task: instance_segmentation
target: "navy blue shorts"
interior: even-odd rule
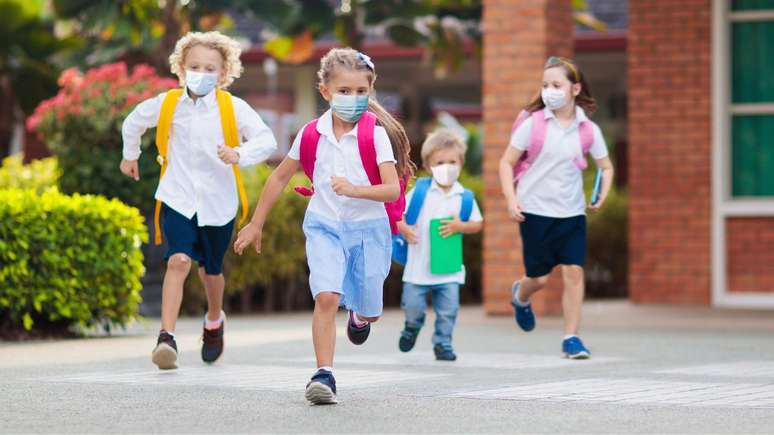
[[[556,265],[577,265],[583,267],[585,263],[586,249],[586,217],[582,215],[568,218],[554,218],[524,213],[525,221],[519,224],[523,246],[523,254],[527,277],[538,278],[549,274]]]
[[[232,237],[234,220],[223,226],[198,226],[196,214],[190,219],[163,204],[163,229],[164,237],[170,247],[165,255],[165,260],[169,259],[172,255],[180,253],[187,255],[193,260],[198,262],[200,267],[203,266],[207,275],[218,275],[222,273],[222,266],[225,253],[229,246]]]

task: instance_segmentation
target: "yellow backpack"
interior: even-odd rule
[[[158,152],[157,162],[161,165],[160,178],[164,176],[168,163],[167,159],[169,135],[176,105],[184,89],[173,89],[167,92],[162,104],[157,125],[156,136],[156,144]],[[240,142],[233,105],[230,93],[216,88],[216,94],[220,115],[225,144],[232,148],[238,147]],[[241,214],[239,223],[240,227],[248,217],[248,204],[247,197],[238,164],[232,165],[236,181],[241,205]],[[154,216],[155,244],[160,245],[162,240],[160,222],[161,201],[156,200]]]

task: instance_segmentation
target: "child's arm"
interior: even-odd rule
[[[123,159],[120,165],[121,172],[139,181],[139,174],[137,161],[141,153],[140,145],[142,136],[147,129],[155,126],[158,120],[160,109],[165,93],[158,96],[144,101],[136,106],[123,122],[122,128],[123,150]]]
[[[470,215],[468,221],[464,222],[456,214],[452,219],[443,221],[443,222],[439,228],[439,232],[442,237],[448,237],[456,233],[469,234],[479,233],[483,228],[483,217],[476,201],[474,201],[472,210]]]
[[[509,214],[514,219],[519,222],[524,221],[520,203],[516,195],[513,178],[513,169],[523,153],[523,151],[514,147],[509,145],[501,158],[499,166],[499,175],[503,194],[507,202]]]
[[[403,236],[409,244],[417,244],[419,240],[415,232],[413,227],[407,224],[404,219],[398,222],[397,225],[399,231]]]
[[[596,166],[602,170],[602,185],[601,187],[598,201],[594,204],[589,205],[590,211],[595,211],[601,208],[607,197],[613,184],[614,174],[614,167],[609,157],[603,157],[605,158],[595,160]]]
[[[362,199],[367,199],[380,202],[388,202],[397,200],[400,195],[400,186],[395,163],[391,162],[385,162],[379,165],[379,169],[382,183],[378,185],[366,186],[356,186],[352,184],[344,177],[332,177],[332,187],[335,193],[339,195]]]
[[[243,228],[239,233],[234,245],[235,252],[241,255],[245,248],[251,244],[255,244],[256,252],[261,253],[261,244],[262,230],[267,216],[273,206],[292,177],[300,168],[300,164],[298,160],[286,157],[272,173],[267,180],[262,192],[250,223]]]
[[[238,147],[234,148],[238,156],[238,166],[245,167],[261,163],[270,157],[277,149],[277,142],[272,132],[266,125],[258,114],[247,103],[240,99],[234,98],[234,104],[240,137],[246,140]]]

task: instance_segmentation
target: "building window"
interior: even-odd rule
[[[774,147],[774,0],[732,0],[730,15],[730,35],[731,66],[730,70],[731,124],[731,192],[733,197],[774,197]]]

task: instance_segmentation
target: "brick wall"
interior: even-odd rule
[[[630,207],[630,267],[629,286],[631,300],[641,303],[667,303],[708,304],[710,300],[711,139],[710,135],[711,107],[710,80],[711,0],[631,0],[629,14],[628,61],[630,157],[629,161]]]
[[[564,0],[485,0],[483,16],[484,35],[483,80],[484,160],[483,164],[486,193],[484,202],[485,214],[483,269],[483,285],[484,307],[488,314],[510,314],[510,287],[514,279],[523,275],[521,244],[516,223],[509,219],[499,185],[498,164],[508,140],[512,121],[530,98],[534,97],[539,90],[543,64],[549,55],[572,56],[573,44],[573,24],[571,2]],[[534,298],[535,311],[557,313],[561,311],[560,298],[561,281],[554,277],[547,289]]]
[[[731,218],[726,221],[727,239],[726,243],[727,255],[727,289],[732,292],[774,292],[774,218]]]

